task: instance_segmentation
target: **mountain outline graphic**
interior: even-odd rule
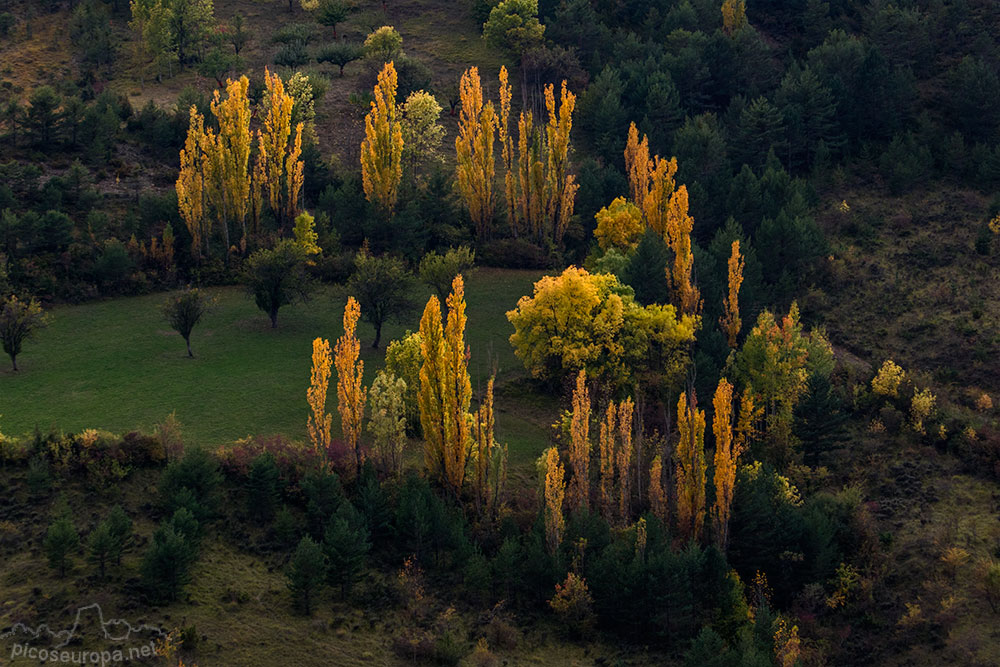
[[[122,643],[129,640],[134,635],[153,631],[160,639],[168,635],[161,627],[145,624],[134,626],[124,619],[116,618],[105,620],[102,608],[97,602],[78,608],[71,628],[67,630],[53,631],[46,622],[34,628],[21,623],[16,623],[6,632],[0,635],[0,639],[5,639],[19,632],[30,636],[35,640],[47,636],[53,641],[59,641],[51,647],[57,649],[65,647],[76,635],[81,626],[81,619],[89,612],[95,612],[104,639],[117,643]]]

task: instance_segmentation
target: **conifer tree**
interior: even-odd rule
[[[335,346],[334,355],[337,372],[337,388],[338,406],[344,440],[348,448],[354,455],[354,473],[359,475],[363,458],[360,442],[360,435],[367,395],[367,391],[362,384],[364,363],[359,357],[360,351],[360,343],[356,335],[356,326],[361,313],[359,303],[352,297],[348,297],[344,312],[343,321],[344,333]]]
[[[706,475],[704,449],[705,414],[703,410],[699,410],[693,392],[689,396],[682,392],[678,402],[677,413],[679,440],[675,453],[678,518],[678,527],[683,538],[696,541],[700,538],[705,512],[705,491]]]
[[[478,238],[482,241],[489,239],[494,212],[493,184],[495,171],[494,146],[494,134],[497,121],[493,102],[484,103],[480,78],[476,66],[466,70],[461,78],[459,91],[461,103],[459,122],[459,133],[456,139],[456,178],[458,186],[477,231]]]
[[[402,155],[403,147],[402,128],[396,103],[397,75],[393,62],[388,62],[379,73],[370,110],[365,120],[365,137],[361,145],[361,161],[364,192],[368,201],[374,205],[386,219],[391,218],[394,212],[402,175]]]

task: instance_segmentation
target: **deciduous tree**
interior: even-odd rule
[[[401,260],[388,255],[374,256],[363,247],[355,257],[355,270],[348,282],[348,290],[361,305],[365,320],[373,325],[376,334],[371,347],[377,349],[380,343],[382,327],[387,321],[403,319],[413,311],[414,303],[412,299],[413,277]]]
[[[245,271],[248,293],[253,297],[258,308],[268,313],[273,328],[277,328],[277,316],[280,308],[308,297],[313,285],[306,271],[306,255],[301,246],[290,238],[281,241],[271,250],[264,249],[254,252],[245,262]]]
[[[475,252],[467,246],[461,246],[457,248],[450,248],[442,254],[432,251],[423,256],[419,265],[419,276],[422,281],[434,289],[442,302],[444,302],[455,277],[460,274],[464,274],[474,267]]]
[[[547,450],[545,457],[546,464],[545,485],[545,507],[544,514],[546,534],[546,542],[551,555],[556,557],[561,543],[565,525],[563,511],[563,504],[565,492],[564,467],[560,462],[558,452],[554,446]]]
[[[331,443],[332,417],[326,410],[326,400],[331,373],[332,361],[330,345],[328,340],[318,337],[313,340],[312,363],[310,385],[307,391],[307,401],[310,407],[310,413],[307,419],[307,430],[315,453],[319,455],[320,460],[326,461],[327,454]]]
[[[487,240],[490,235],[494,212],[493,184],[495,171],[494,136],[497,120],[492,101],[484,103],[478,68],[472,67],[464,72],[460,82],[461,110],[459,120],[459,134],[456,138],[456,178],[458,186],[481,241]]]
[[[682,391],[677,406],[677,416],[679,440],[675,451],[678,523],[678,527],[682,538],[697,541],[700,537],[705,515],[705,494],[706,472],[704,446],[705,415],[703,410],[699,410],[693,393],[689,396]]]
[[[570,463],[573,475],[569,493],[569,507],[585,512],[589,510],[590,483],[589,470],[591,447],[589,436],[590,416],[591,406],[589,392],[586,385],[586,371],[582,368],[578,374],[572,398],[572,409],[570,455]]]
[[[19,300],[15,295],[11,295],[3,304],[0,310],[0,341],[6,354],[10,357],[14,372],[18,371],[16,360],[22,349],[24,342],[32,337],[36,331],[46,326],[48,319],[37,300],[33,298],[26,300]]]
[[[209,309],[210,305],[210,298],[198,289],[190,287],[184,291],[169,297],[164,304],[163,309],[164,316],[173,329],[183,337],[187,346],[188,357],[193,358],[193,353],[191,348],[190,339],[192,331]]]
[[[295,125],[293,138],[292,111],[296,100],[286,92],[284,84],[279,76],[265,69],[265,102],[266,114],[262,127],[258,132],[258,166],[255,172],[258,182],[254,185],[267,193],[269,205],[281,225],[293,220],[298,212],[298,199],[303,184],[304,162],[300,159],[303,127],[302,121]]]
[[[714,473],[715,500],[712,509],[712,515],[717,543],[724,553],[728,543],[728,525],[735,486],[736,472],[738,468],[742,442],[740,438],[734,438],[732,419],[732,385],[723,377],[719,382],[713,400],[714,411],[712,427],[715,440]]]
[[[396,102],[397,76],[393,62],[388,62],[380,72],[373,92],[374,100],[365,121],[365,137],[361,145],[361,161],[364,192],[368,201],[377,207],[382,215],[389,218],[393,215],[401,179],[403,140]]]
[[[386,371],[379,371],[370,388],[369,395],[371,406],[371,416],[368,426],[373,442],[373,451],[376,464],[381,473],[388,477],[398,478],[402,474],[403,452],[406,441],[406,416],[405,395],[408,388],[406,381]]]
[[[741,284],[743,279],[744,259],[740,252],[740,241],[735,239],[732,243],[730,257],[728,261],[728,292],[723,303],[723,315],[720,319],[720,323],[727,336],[729,346],[735,350],[737,343],[737,339],[742,323],[740,317],[738,297]]]
[[[349,297],[344,309],[343,322],[344,333],[338,340],[334,349],[334,362],[337,372],[337,388],[338,408],[341,418],[341,424],[344,441],[348,448],[354,455],[354,473],[359,475],[363,459],[360,441],[360,436],[367,395],[367,391],[363,385],[363,374],[364,362],[359,359],[360,351],[360,343],[356,335],[356,326],[361,314],[361,307],[353,297]]]

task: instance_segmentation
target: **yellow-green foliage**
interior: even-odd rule
[[[890,359],[885,361],[875,377],[871,383],[872,388],[875,394],[892,397],[897,397],[899,388],[905,377],[905,371]]]
[[[631,289],[621,284],[614,275],[592,274],[581,268],[570,266],[559,276],[547,276],[535,283],[533,296],[523,296],[507,315],[516,330],[510,339],[516,353],[534,377],[552,382],[586,367],[589,375],[616,387],[629,383],[639,372],[650,371],[670,380],[682,371],[687,359],[687,345],[692,342],[699,319],[690,315],[678,316],[673,305],[654,305],[643,307],[635,302]]]
[[[912,425],[915,431],[921,434],[925,433],[924,422],[931,416],[934,411],[936,403],[936,396],[928,389],[924,389],[915,393],[911,402],[911,419]]]
[[[625,248],[631,248],[635,246],[644,229],[642,213],[636,206],[622,197],[618,197],[613,202],[596,213],[595,217],[597,225],[594,234],[601,249],[606,250],[610,247]]]

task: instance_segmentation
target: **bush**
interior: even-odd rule
[[[217,508],[219,487],[222,481],[217,462],[206,450],[193,448],[186,452],[184,458],[168,465],[161,477],[159,487],[162,506],[170,515],[180,507],[186,506],[193,511],[198,521],[203,521],[210,517]],[[196,504],[195,508],[190,507],[191,501]]]
[[[304,42],[295,41],[284,45],[277,51],[274,57],[274,62],[276,65],[283,66],[294,69],[308,64],[311,59]]]
[[[525,239],[502,239],[483,246],[479,252],[480,261],[483,265],[502,268],[525,269],[542,269],[552,267],[552,262],[545,252],[536,245]]]

